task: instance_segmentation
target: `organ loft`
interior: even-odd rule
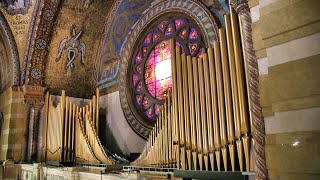
[[[0,0],[0,180],[47,180],[66,179],[70,180],[105,179],[187,179],[252,180],[315,180],[320,178],[320,154],[319,149],[320,121],[320,63],[320,6],[317,0],[89,0]]]

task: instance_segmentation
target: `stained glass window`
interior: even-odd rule
[[[140,116],[147,120],[149,119],[151,126],[161,111],[161,107],[168,92],[172,88],[171,71],[171,51],[169,41],[170,39],[174,39],[175,45],[181,47],[181,52],[194,57],[198,57],[201,56],[201,51],[204,46],[204,42],[199,28],[193,19],[184,14],[174,13],[170,13],[156,20],[148,26],[144,34],[140,36],[140,40],[136,45],[136,50],[133,55],[131,63],[131,69],[129,74],[131,80],[130,84],[132,91],[132,102],[135,106]]]

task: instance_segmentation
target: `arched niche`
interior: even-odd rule
[[[18,53],[16,43],[12,34],[12,32],[3,14],[0,11],[0,65],[1,63],[0,70],[0,92],[2,92],[12,85],[19,85],[20,77],[20,65]]]

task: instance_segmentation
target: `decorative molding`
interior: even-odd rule
[[[237,13],[239,14],[242,26],[243,33],[244,39],[244,46],[246,57],[246,62],[248,69],[247,73],[248,75],[249,90],[251,105],[251,114],[255,130],[253,133],[253,137],[255,140],[255,147],[254,145],[255,152],[255,156],[256,174],[255,178],[259,180],[267,180],[269,179],[268,175],[268,171],[266,166],[265,147],[265,124],[263,116],[260,102],[259,89],[258,90],[259,84],[259,75],[257,58],[255,57],[255,53],[253,48],[252,33],[252,21],[250,13],[250,9],[248,5],[248,0],[232,0],[231,3]]]
[[[21,83],[26,84],[38,85],[40,86],[44,84],[44,79],[46,64],[46,59],[48,52],[48,47],[51,40],[52,32],[55,20],[58,13],[61,0],[39,0],[36,4],[33,16],[31,22],[27,43],[25,50],[23,73]]]
[[[140,19],[132,28],[132,30],[127,37],[124,43],[124,46],[121,51],[120,56],[119,82],[120,90],[120,99],[123,111],[127,120],[127,121],[134,131],[142,138],[147,139],[151,129],[142,123],[141,117],[134,115],[132,108],[134,108],[129,105],[129,101],[131,101],[131,97],[126,97],[129,92],[127,71],[129,66],[135,43],[140,34],[146,26],[150,23],[158,16],[167,12],[181,12],[187,14],[193,18],[198,24],[202,31],[208,47],[213,47],[213,42],[218,40],[217,34],[218,30],[218,27],[213,17],[208,9],[203,5],[195,1],[191,0],[168,0],[159,3],[150,8]]]
[[[39,5],[40,7],[40,1],[42,0],[36,0],[34,9],[32,17],[30,22],[29,31],[27,37],[26,43],[24,51],[24,56],[21,76],[20,83],[21,85],[25,84],[26,73],[28,61],[28,56],[29,52],[32,48],[31,47],[31,43],[32,45],[34,40],[31,38],[34,37],[36,32],[34,29],[38,26],[39,21],[36,21],[38,13],[40,10]]]
[[[35,108],[42,107],[44,104],[44,93],[46,89],[46,87],[30,85],[26,85],[22,86],[24,97],[23,103],[28,106],[33,107],[37,107]]]

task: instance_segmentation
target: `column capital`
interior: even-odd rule
[[[231,0],[230,3],[231,5],[235,10],[239,15],[242,11],[248,11],[248,12],[250,11],[248,3],[248,0]]]
[[[41,108],[44,104],[44,93],[46,89],[46,87],[44,87],[36,85],[23,85],[22,88],[24,96],[23,103],[27,106],[31,106],[35,108]]]

